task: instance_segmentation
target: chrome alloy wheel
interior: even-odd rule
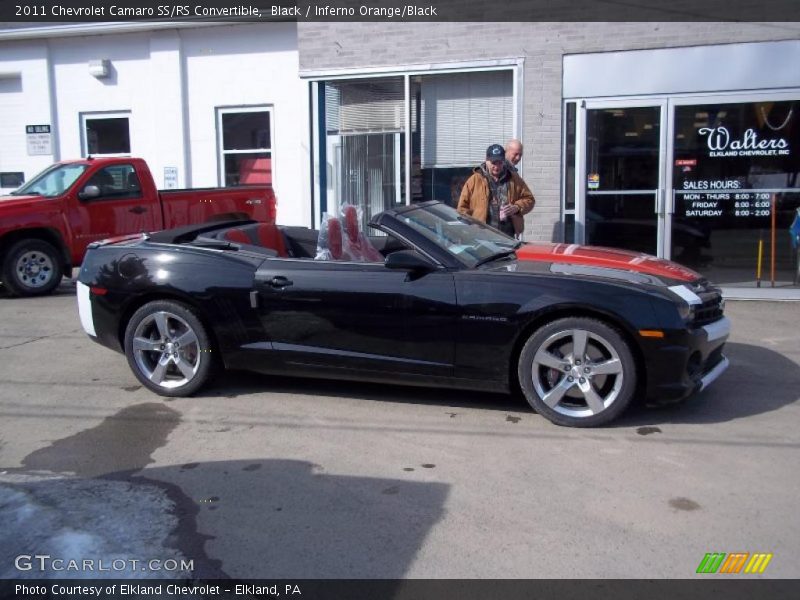
[[[30,288],[37,289],[46,286],[52,279],[54,275],[54,266],[50,256],[43,252],[36,250],[28,250],[20,254],[16,262],[15,271],[19,282]]]
[[[162,388],[173,389],[184,386],[191,382],[197,373],[201,363],[201,351],[198,336],[187,322],[175,314],[165,311],[158,311],[146,316],[137,326],[132,341],[132,348],[135,362],[141,373],[152,383]]]
[[[568,417],[583,418],[596,415],[608,409],[618,397],[622,389],[625,375],[620,357],[611,343],[599,334],[581,329],[571,329],[557,332],[547,338],[539,347],[532,361],[532,380],[535,390],[544,403],[553,410]]]

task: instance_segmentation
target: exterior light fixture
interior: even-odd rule
[[[88,68],[89,74],[96,78],[100,79],[108,77],[110,73],[110,61],[107,59],[102,59],[100,60],[93,60],[89,61]]]

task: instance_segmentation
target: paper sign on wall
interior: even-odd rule
[[[52,155],[52,142],[50,124],[47,125],[26,125],[27,154],[30,156],[41,155]]]
[[[164,189],[178,189],[178,167],[164,167]]]

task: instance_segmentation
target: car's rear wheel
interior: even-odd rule
[[[62,278],[62,258],[58,250],[51,243],[38,239],[25,239],[17,242],[11,246],[5,256],[2,269],[3,281],[13,295],[24,296],[34,296],[52,293],[58,286]]]
[[[537,412],[559,426],[586,427],[603,425],[617,418],[630,404],[636,388],[636,365],[630,346],[618,330],[596,319],[576,317],[558,319],[540,328],[527,341],[520,355],[518,373],[520,386],[528,402]]]
[[[215,370],[215,357],[212,351],[211,340],[205,327],[193,310],[184,304],[172,301],[154,301],[140,307],[133,315],[126,328],[124,347],[129,365],[137,379],[147,388],[161,395],[174,397],[191,395],[210,382]]]

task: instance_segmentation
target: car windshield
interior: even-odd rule
[[[436,204],[431,206],[424,206],[404,212],[398,215],[399,220],[435,243],[469,267],[478,266],[496,257],[508,256],[520,245],[518,241],[501,233],[470,217],[460,214],[452,208],[444,204]]]
[[[59,164],[49,167],[37,175],[27,183],[15,191],[10,193],[13,195],[38,195],[48,197],[53,197],[63,194],[78,178],[86,169],[88,165],[82,164]]]

